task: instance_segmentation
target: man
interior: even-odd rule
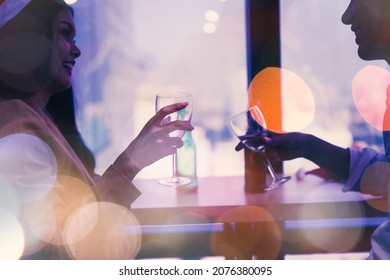
[[[390,177],[390,110],[386,110],[383,125],[383,136],[385,147],[385,155],[368,148],[359,150],[338,147],[311,135],[300,133],[273,134],[263,139],[266,143],[271,158],[276,158],[280,160],[290,160],[301,157],[305,158],[315,163],[321,168],[344,183],[343,191],[359,191],[388,198],[388,184]],[[351,26],[351,30],[355,33],[359,57],[364,60],[372,60],[383,59],[390,65],[390,0],[352,0],[341,18],[343,23]],[[370,254],[370,259],[390,259],[390,223],[386,221],[376,229],[372,237],[372,248]],[[242,144],[238,144],[236,150],[242,149]],[[390,85],[388,91],[390,95]]]

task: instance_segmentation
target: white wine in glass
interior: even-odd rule
[[[263,153],[266,162],[267,168],[272,178],[272,183],[264,185],[264,190],[268,191],[275,188],[288,181],[291,177],[290,176],[282,177],[277,177],[276,173],[274,170],[265,153],[265,145],[261,138],[263,136],[267,136],[268,132],[265,120],[260,110],[257,106],[253,106],[247,110],[236,115],[230,118],[230,124],[231,128],[234,133],[245,146],[254,152],[259,153]]]
[[[169,115],[167,118],[171,122],[178,120],[187,121],[191,120],[193,110],[192,95],[186,92],[174,92],[170,93],[162,93],[156,95],[155,105],[156,113],[162,108],[170,104],[186,102],[189,104],[185,108]],[[175,152],[172,157],[172,164],[173,172],[171,177],[160,179],[159,183],[165,186],[169,186],[174,187],[187,185],[191,183],[191,179],[183,176],[178,176],[177,171],[177,165],[176,163],[177,153]],[[180,130],[176,130],[169,134],[170,137],[183,137],[186,131]]]

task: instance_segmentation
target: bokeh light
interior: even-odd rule
[[[380,225],[378,227],[374,232],[371,239],[371,243],[374,253],[377,257],[377,259],[382,260],[389,260],[390,258],[390,239],[388,233],[390,232],[390,221],[389,219]]]
[[[259,108],[256,106],[257,107],[253,107],[249,108],[250,113],[253,119],[261,126],[265,128],[267,128],[267,123],[266,123],[263,115]],[[242,135],[245,135],[246,133],[247,132],[243,131]]]
[[[209,22],[216,22],[218,21],[220,16],[219,15],[216,11],[212,10],[209,10],[205,12],[205,19]]]
[[[267,124],[269,130],[277,132],[289,132],[302,130],[313,121],[315,112],[315,104],[313,95],[309,87],[302,78],[290,71],[275,67],[268,67],[257,74],[250,83],[248,94],[249,107],[256,105],[261,109]]]
[[[25,248],[23,254],[24,256],[28,256],[37,252],[45,246],[53,239],[54,235],[58,229],[56,226],[57,223],[54,208],[52,201],[43,199],[28,203],[24,203],[21,208],[20,221],[23,227],[25,235]]]
[[[205,217],[200,214],[184,210],[184,211],[171,215],[157,230],[150,231],[154,234],[148,236],[143,243],[140,253],[141,257],[146,256],[152,256],[155,258],[171,258],[177,256],[186,256],[186,258],[197,257],[201,255],[208,255],[205,252],[211,251],[207,246],[209,238],[209,232],[202,227],[202,225],[211,225],[210,221]]]
[[[20,259],[24,249],[24,236],[23,229],[18,220],[14,215],[9,212],[5,210],[0,208],[0,260],[15,260]]]
[[[65,0],[65,2],[69,5],[70,5],[74,4],[78,2],[78,0]]]
[[[358,72],[355,76],[352,83],[352,91],[354,103],[359,113],[366,122],[378,130],[382,130],[383,126],[383,122],[386,106],[386,90],[390,82],[390,74],[388,70],[377,66],[370,65],[365,67]],[[390,130],[390,124],[386,124],[384,128],[386,130]]]
[[[141,241],[141,233],[138,221],[130,211],[124,207],[113,203],[103,202],[96,202],[84,206],[74,213],[68,221],[66,227],[65,231],[67,247],[69,254],[73,259],[82,260],[88,259],[97,260],[121,260],[133,258],[137,253],[140,247]],[[132,233],[125,231],[125,227],[133,227]]]
[[[276,259],[281,249],[281,234],[280,227],[269,212],[264,208],[253,206],[238,206],[226,212],[217,218],[216,222],[220,223],[224,223],[224,232],[214,232],[212,235],[211,244],[214,254],[224,256],[228,259]]]
[[[324,223],[328,222],[333,217],[340,217],[339,209],[337,206],[337,202],[333,203],[335,204],[329,203],[325,212],[323,208],[315,208],[312,203],[303,204],[299,210],[298,216],[298,220],[306,221],[306,222],[311,220],[315,221],[315,226],[310,227],[310,226],[301,229],[301,236],[304,238],[305,242],[316,248],[321,250],[324,252],[347,252],[352,250],[360,241],[362,237],[364,228],[363,219],[361,221],[361,226],[346,227],[342,224],[332,226],[328,226]],[[360,203],[355,203],[344,209],[343,215],[346,217],[364,217],[365,215],[363,207]],[[308,193],[306,197],[314,197],[316,196],[321,197],[321,192],[326,192],[326,189],[319,189],[317,190],[313,190],[312,193]],[[323,219],[324,224],[321,227],[321,219]],[[335,224],[338,221],[334,220]]]
[[[40,34],[31,32],[20,32],[7,37],[2,38],[2,59],[0,62],[0,69],[2,76],[2,81],[12,88],[13,88],[26,92],[34,92],[40,84],[40,82],[37,78],[35,71],[45,63],[47,57],[50,57],[51,43],[48,38]],[[25,17],[26,24],[36,25],[33,18]],[[23,79],[23,83],[19,82],[22,77]]]
[[[25,134],[12,134],[0,139],[0,147],[1,155],[0,168],[7,177],[7,179],[18,194],[19,199],[21,203],[35,201],[45,196],[53,187],[57,178],[57,167],[56,158],[53,152],[48,145],[36,136]],[[24,165],[32,167],[27,176],[21,176],[21,172],[20,167]],[[7,126],[2,128],[2,133],[8,133],[7,129],[13,129]],[[15,157],[15,146],[19,151],[20,157]],[[31,151],[24,151],[32,146],[35,148]],[[25,121],[29,122],[32,120],[17,120],[22,123]],[[24,144],[29,143],[28,147]],[[12,124],[17,126],[17,123]]]
[[[20,215],[19,214],[20,208],[20,199],[17,191],[13,185],[5,178],[2,176],[0,176],[0,208],[1,208],[8,211],[16,216]]]
[[[205,23],[203,27],[203,31],[208,34],[212,34],[216,32],[217,30],[217,26],[216,24],[211,22],[206,22],[208,23]]]
[[[42,228],[46,228],[50,229],[49,232],[54,231],[54,234],[47,234],[38,237],[43,238],[45,242],[63,246],[67,242],[64,238],[64,228],[68,218],[81,208],[86,205],[96,202],[96,198],[90,187],[77,178],[69,176],[59,176],[57,183],[52,189],[48,195],[35,203],[41,203],[41,206],[34,206],[36,210],[36,216],[32,218],[27,214],[30,220],[36,221],[35,225],[30,222],[30,226],[34,229],[36,229],[40,232]]]
[[[370,165],[365,171],[361,179],[360,186],[361,192],[364,193],[370,194],[375,196],[379,196],[378,199],[370,199],[366,202],[376,209],[384,212],[388,212],[388,190],[390,179],[390,163],[386,162],[378,161]]]

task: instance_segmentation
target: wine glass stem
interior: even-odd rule
[[[276,177],[276,173],[267,156],[264,154],[267,164],[267,167],[271,176],[273,179],[274,182],[277,178]]]
[[[172,178],[176,178],[178,177],[177,166],[177,152],[175,152],[172,156],[172,167],[173,171]]]

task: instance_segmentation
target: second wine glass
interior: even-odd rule
[[[190,121],[192,117],[193,108],[192,103],[192,94],[185,92],[175,92],[171,93],[161,93],[156,95],[155,106],[156,112],[165,106],[177,103],[187,102],[189,104],[185,108],[169,115],[166,119],[170,121],[170,122],[178,120],[186,121]],[[159,183],[165,186],[169,186],[174,187],[180,186],[187,185],[191,183],[191,179],[183,176],[178,176],[177,171],[177,165],[176,163],[177,153],[175,152],[172,157],[172,164],[173,172],[171,177],[160,179]],[[170,137],[183,137],[185,131],[181,130],[177,130],[171,133],[170,132]]]
[[[278,177],[265,153],[265,145],[261,138],[267,136],[268,132],[265,120],[260,110],[257,106],[253,106],[247,110],[234,116],[230,118],[230,124],[231,128],[234,133],[245,146],[254,152],[263,154],[267,168],[272,178],[272,182],[263,186],[266,191],[273,189],[288,181],[291,177],[290,176],[282,177]]]

